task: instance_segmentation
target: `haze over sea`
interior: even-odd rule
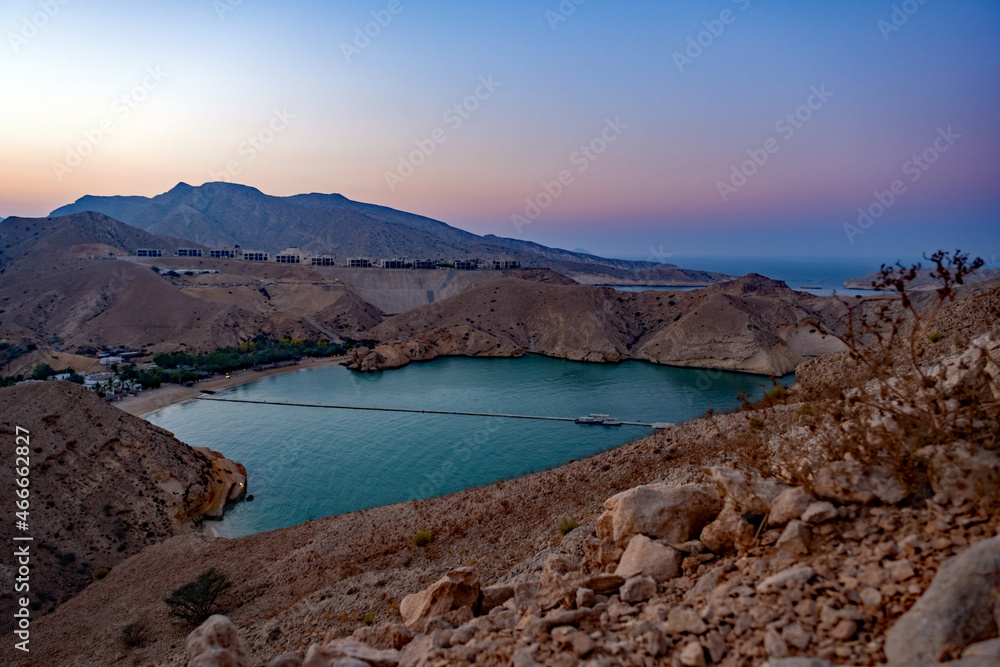
[[[218,403],[196,400],[165,408],[146,417],[191,445],[208,447],[246,465],[249,491],[255,498],[228,511],[219,528],[225,536],[238,536],[285,527],[321,517],[418,498],[436,496],[564,464],[650,434],[650,428],[579,425],[567,422]],[[593,412],[610,414],[623,420],[680,422],[699,416],[707,410],[738,407],[741,391],[759,395],[771,383],[763,377],[716,371],[674,368],[633,361],[614,365],[590,364],[530,355],[520,359],[445,358],[379,374],[357,374],[340,367],[315,368],[263,379],[219,393],[213,398],[519,414],[576,418]]]

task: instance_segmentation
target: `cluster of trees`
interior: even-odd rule
[[[221,373],[250,368],[255,366],[300,359],[304,357],[326,357],[343,355],[346,351],[345,346],[334,344],[325,339],[315,340],[293,339],[287,335],[278,341],[262,337],[242,343],[235,347],[220,348],[208,354],[196,355],[183,352],[161,353],[154,356],[154,363],[162,369],[182,369],[173,372],[178,376],[193,375],[192,380],[198,376],[191,373],[195,370],[211,373]]]
[[[11,386],[25,380],[37,380],[44,381],[56,376],[69,373],[68,381],[80,384],[84,384],[84,377],[70,368],[59,371],[55,370],[49,364],[41,363],[36,365],[30,374],[26,375],[22,374],[9,376],[0,377],[0,386]]]

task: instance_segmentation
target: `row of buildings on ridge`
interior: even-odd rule
[[[347,258],[342,264],[338,264],[334,256],[327,254],[315,254],[295,248],[290,248],[273,255],[265,251],[249,250],[236,247],[205,250],[200,248],[178,248],[171,256],[191,258],[208,257],[214,259],[232,259],[253,262],[271,262],[281,264],[290,264],[318,266],[342,266],[350,268],[419,269],[435,269],[442,268],[464,270],[492,269],[496,270],[517,269],[521,268],[520,261],[508,259],[495,259],[491,260],[471,259],[440,260],[436,259],[382,258]],[[142,258],[161,258],[170,256],[169,251],[161,248],[139,248],[136,252],[136,256]]]

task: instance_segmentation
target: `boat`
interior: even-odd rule
[[[590,415],[578,418],[574,421],[579,424],[586,424],[612,426],[618,426],[623,425],[621,421],[606,414],[592,413]]]

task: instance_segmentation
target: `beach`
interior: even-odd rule
[[[141,417],[162,408],[194,398],[205,391],[218,391],[267,377],[279,375],[307,368],[316,368],[343,364],[347,360],[346,356],[324,358],[309,358],[297,364],[259,371],[247,369],[199,381],[191,387],[169,384],[164,384],[160,388],[141,392],[138,396],[127,398],[111,404],[130,414]]]

